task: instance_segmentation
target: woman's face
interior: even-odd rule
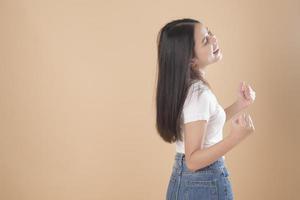
[[[222,55],[221,50],[218,45],[216,37],[207,29],[207,27],[200,23],[196,23],[195,26],[194,32],[195,40],[195,57],[193,60],[194,66],[196,66],[200,69],[204,69],[207,65],[214,63],[222,59]],[[218,49],[220,50],[216,52],[217,48]]]

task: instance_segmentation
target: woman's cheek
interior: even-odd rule
[[[211,53],[208,49],[205,53],[204,59],[205,58],[207,60],[211,57],[212,57]]]
[[[203,49],[201,53],[203,58],[207,58],[210,52],[209,53],[209,49],[205,48],[206,49]]]

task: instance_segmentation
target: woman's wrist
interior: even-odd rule
[[[233,133],[231,130],[231,132],[228,136],[228,140],[229,140],[234,143],[237,144],[239,143],[245,138],[242,134],[238,133]]]
[[[238,109],[240,111],[246,108],[247,107],[242,101],[238,99],[238,101],[237,99],[235,103],[236,105],[236,106]]]

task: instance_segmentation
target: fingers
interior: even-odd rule
[[[249,91],[250,97],[254,100],[256,96],[255,92],[251,87],[250,85],[249,87]]]
[[[246,127],[249,128],[251,127],[251,125],[249,121],[249,116],[251,115],[247,114],[247,116],[245,118],[246,123]]]
[[[252,99],[253,100],[254,100],[256,96],[255,92],[251,87],[249,84],[246,86],[245,93],[245,95],[248,100]]]
[[[245,113],[244,113],[240,115],[239,118],[239,122],[241,125],[241,126],[245,127],[246,126],[246,122],[245,117],[246,117]]]
[[[244,94],[246,98],[246,99],[250,99],[251,98],[250,95],[250,90],[248,86],[247,84]]]
[[[240,92],[243,92],[244,91],[244,87],[245,83],[244,81],[240,81],[239,88],[238,88]]]
[[[247,126],[245,127],[250,128],[252,128],[254,130],[255,129],[250,115],[248,113],[246,119]]]
[[[248,118],[249,114],[244,113],[244,124],[245,122],[244,126],[246,127],[249,127],[249,122]]]
[[[250,133],[254,131],[255,129],[253,122],[251,118],[250,114],[244,113],[240,114],[238,114],[233,116],[232,123],[234,127],[239,128],[239,130],[244,131],[246,133]]]
[[[239,90],[243,95],[245,99],[250,99],[251,97],[251,91],[249,87],[251,87],[247,84],[246,86],[245,81],[240,81]]]
[[[255,129],[255,127],[254,126],[251,118],[249,114],[249,121],[250,125],[253,129],[254,131]]]
[[[241,113],[243,114],[236,115],[234,116],[232,120],[233,120],[233,122],[240,125],[244,127],[251,128],[255,129],[254,128],[253,122],[250,115],[251,114]]]
[[[241,126],[248,127],[248,128],[253,127],[254,129],[254,127],[250,114],[242,113],[244,114],[239,115],[234,121],[241,125]]]

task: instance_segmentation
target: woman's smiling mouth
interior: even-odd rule
[[[219,52],[219,48],[213,52],[213,54],[217,54]]]

